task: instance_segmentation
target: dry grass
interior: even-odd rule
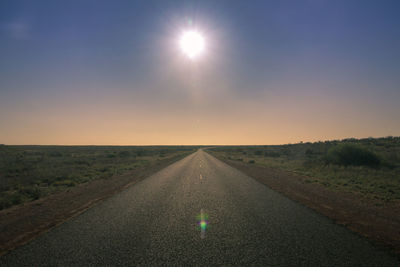
[[[8,208],[14,205],[40,198],[47,195],[65,190],[78,184],[88,182],[99,179],[106,179],[130,171],[155,165],[159,161],[195,151],[195,147],[167,146],[169,147],[143,147],[121,146],[115,147],[107,146],[7,146],[1,145],[0,150],[0,209]]]
[[[319,183],[334,190],[338,190],[347,191],[362,195],[366,197],[389,201],[400,199],[400,137],[376,138],[371,138],[358,140],[354,139],[348,139],[340,141],[334,141],[310,143],[304,143],[275,146],[241,146],[217,147],[210,150],[211,153],[219,157],[244,162],[244,163],[275,168],[298,173],[309,177],[306,181],[308,183]],[[330,160],[331,154],[344,146],[358,147],[362,150],[357,151],[346,158],[345,164],[340,161],[334,161]],[[360,160],[355,157],[376,157],[371,161]],[[357,164],[350,164],[353,162]],[[370,162],[374,164],[367,164]]]

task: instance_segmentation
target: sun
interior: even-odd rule
[[[182,34],[179,41],[180,41],[180,47],[183,53],[191,59],[195,59],[196,58],[203,53],[205,45],[205,42],[203,37],[199,32],[192,30],[191,31],[187,31],[183,33]]]

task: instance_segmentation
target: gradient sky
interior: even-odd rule
[[[337,0],[249,1],[105,1],[1,0],[0,5],[0,144],[109,144],[113,145],[184,144],[276,144],[358,137],[400,136],[400,1]],[[196,61],[191,61],[182,54],[177,43],[180,35],[185,29],[196,29],[203,33],[206,43],[206,52]]]

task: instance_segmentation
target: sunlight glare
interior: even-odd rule
[[[182,34],[180,40],[180,46],[182,50],[182,52],[186,55],[191,59],[194,59],[200,55],[204,50],[205,43],[203,37],[199,32],[195,31],[187,31]]]

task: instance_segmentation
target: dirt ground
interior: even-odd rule
[[[96,180],[89,183],[80,184],[66,191],[59,193],[34,201],[19,205],[0,211],[0,256],[15,248],[28,242],[39,235],[75,216],[79,215],[90,207],[102,200],[113,195],[129,186],[136,183],[153,174],[176,161],[184,157],[186,155],[181,155],[159,161],[152,166],[136,170],[131,172],[105,179]]]
[[[298,202],[332,219],[337,223],[345,226],[355,232],[370,239],[374,243],[386,246],[400,257],[400,202],[386,203],[382,201],[369,199],[350,193],[330,190],[322,185],[313,183],[307,183],[306,181],[310,177],[301,176],[290,172],[223,159],[219,159],[261,182],[274,190],[279,192],[293,200]]]

